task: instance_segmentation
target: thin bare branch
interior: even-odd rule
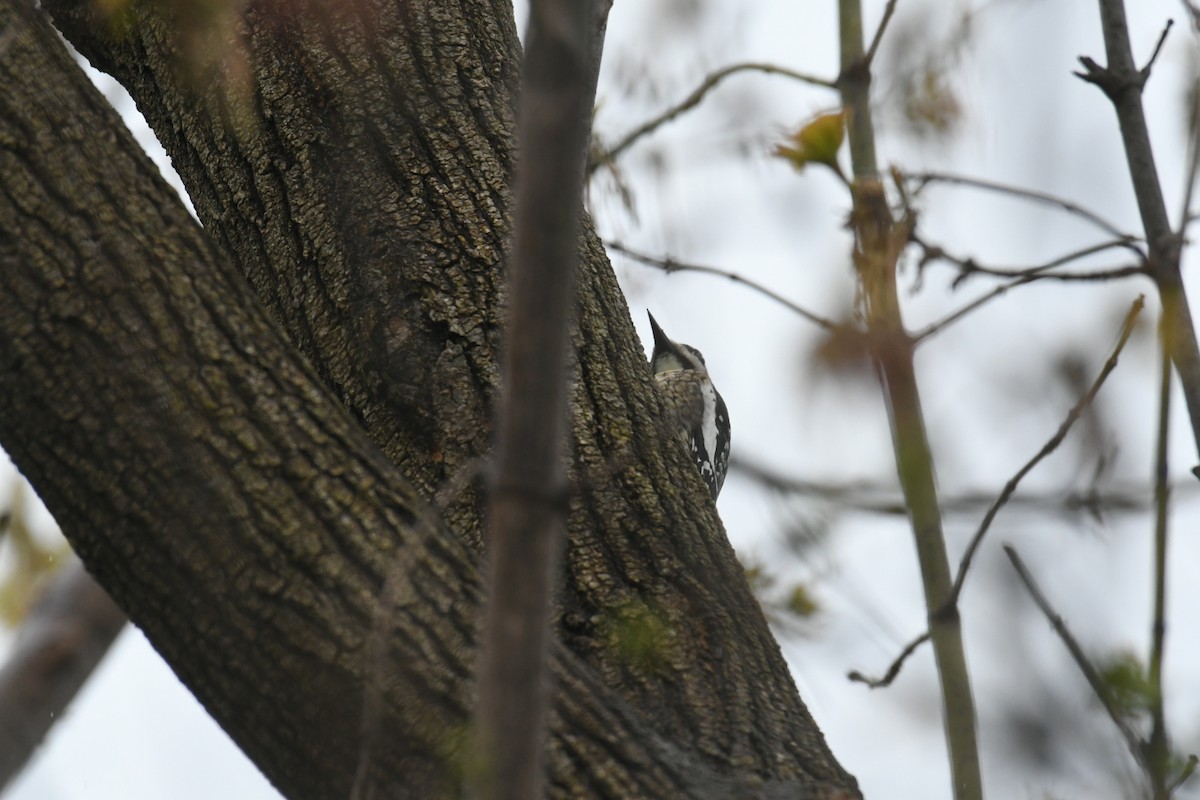
[[[874,63],[875,56],[882,41],[885,32],[894,13],[897,4],[897,0],[889,0],[884,10],[883,16],[866,54],[865,59],[868,66]]]
[[[846,511],[872,514],[906,516],[908,510],[898,487],[880,482],[866,481],[833,482],[808,480],[783,475],[762,465],[735,458],[730,468],[767,490],[786,497],[806,498]],[[1016,493],[1009,499],[1007,507],[1042,514],[1060,514],[1074,517],[1082,513],[1097,520],[1108,514],[1141,514],[1153,509],[1154,487],[1142,485],[1126,485],[1100,488],[1092,487],[1081,489],[1068,488]],[[985,512],[995,501],[995,490],[968,489],[941,496],[941,506],[945,514],[976,514]],[[1173,498],[1200,499],[1200,483],[1189,479],[1172,484],[1169,488]]]
[[[1110,235],[1115,239],[1128,242],[1128,249],[1137,254],[1140,260],[1144,260],[1147,255],[1134,243],[1138,241],[1137,237],[1120,230],[1118,226],[1098,214],[1072,201],[1047,193],[983,179],[943,172],[924,172],[907,175],[907,180],[918,183],[918,191],[926,185],[937,183],[964,186],[1020,198],[1055,207],[1068,213],[1077,216]]]
[[[1026,462],[1006,484],[1000,494],[987,512],[962,557],[953,587],[943,606],[946,610],[955,608],[974,556],[997,514],[1014,494],[1022,479],[1039,463],[1058,448],[1082,413],[1092,402],[1107,378],[1116,367],[1120,355],[1133,331],[1136,320],[1144,306],[1144,297],[1138,296],[1124,320],[1117,343],[1098,375],[1089,388],[1068,413],[1056,432],[1030,460]]]
[[[914,344],[918,344],[964,318],[977,309],[993,300],[1003,296],[1013,289],[1034,282],[1038,276],[1027,276],[993,288],[987,293],[972,301],[940,320],[927,326],[923,329],[914,333],[912,337]]]
[[[1046,268],[1032,268],[1025,271],[1024,277],[1030,278],[1027,282],[1054,281],[1066,283],[1097,283],[1148,274],[1146,268],[1140,265],[1126,265],[1121,266],[1082,271],[1051,271]],[[1001,269],[991,270],[980,269],[979,272],[1002,277],[1006,276],[1006,271]],[[1020,275],[1020,270],[1014,270],[1011,274]]]
[[[655,257],[630,248],[618,242],[606,241],[605,246],[610,249],[644,265],[654,267],[668,273],[681,272],[693,272],[721,277],[744,286],[774,301],[814,324],[830,332],[841,331],[845,326],[807,310],[766,287],[732,272],[719,268],[682,262],[670,257]]]
[[[1113,703],[1102,678],[1068,629],[1062,618],[1053,610],[1014,548],[1004,544],[1004,550],[1022,582],[1039,608],[1063,643],[1122,736],[1138,764],[1144,768],[1145,764],[1138,736]]]
[[[1168,794],[1172,794],[1184,784],[1192,775],[1196,770],[1199,759],[1194,753],[1188,756],[1185,765],[1178,776],[1168,787]]]
[[[815,86],[831,89],[835,88],[836,82],[768,63],[746,62],[727,66],[710,74],[684,99],[626,134],[614,145],[592,160],[587,167],[588,177],[601,167],[614,161],[626,150],[639,140],[699,105],[708,94],[727,78],[733,75],[748,72],[755,72],[786,77]]]
[[[1200,71],[1192,75],[1193,84],[1189,97],[1188,144],[1187,169],[1178,229],[1179,236],[1186,239],[1187,229],[1191,220],[1191,208],[1195,193],[1197,179],[1200,174]],[[1192,17],[1192,24],[1193,39],[1200,40],[1200,17],[1194,5],[1187,0],[1182,0]]]
[[[1155,497],[1154,597],[1150,655],[1148,661],[1147,677],[1150,687],[1151,732],[1145,746],[1148,775],[1155,799],[1170,797],[1165,787],[1169,783],[1170,757],[1170,743],[1164,711],[1164,687],[1162,679],[1162,670],[1165,647],[1166,613],[1166,562],[1169,508],[1169,440],[1171,385],[1171,361],[1164,330],[1160,323],[1159,338],[1161,351],[1158,420],[1154,475]]]
[[[1173,19],[1168,18],[1158,40],[1151,56],[1141,71],[1144,77],[1148,79],[1153,67],[1157,60],[1163,48],[1174,23]]]
[[[890,685],[898,675],[904,663],[917,649],[921,645],[930,639],[931,634],[927,631],[910,642],[893,662],[882,677],[873,679],[858,671],[852,671],[846,676],[850,681],[863,683],[873,689],[886,687]]]
[[[946,263],[957,269],[960,273],[951,286],[956,288],[973,275],[1008,278],[1021,278],[1033,275],[1065,281],[1094,281],[1122,277],[1144,271],[1142,267],[1127,267],[1105,270],[1078,272],[1050,272],[1062,266],[1112,249],[1123,248],[1131,242],[1126,239],[1111,240],[1080,248],[1042,263],[1030,266],[1005,268],[984,266],[972,257],[955,256],[942,247],[928,243],[915,232],[910,240],[923,251],[919,264],[920,269],[931,263]]]
[[[961,320],[985,304],[1005,295],[1012,289],[1038,281],[1051,280],[1081,283],[1094,283],[1147,274],[1146,268],[1139,266],[1130,265],[1111,269],[1082,272],[1049,272],[1033,273],[996,287],[987,293],[966,304],[942,319],[928,325],[913,335],[913,343],[919,343]]]
[[[1187,228],[1195,216],[1191,211],[1198,176],[1200,176],[1200,84],[1192,91],[1198,96],[1193,100],[1192,115],[1189,127],[1188,158],[1187,173],[1182,201],[1180,209],[1180,221],[1178,227],[1180,238],[1187,239]]]

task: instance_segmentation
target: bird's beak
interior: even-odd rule
[[[656,350],[668,350],[674,348],[674,343],[666,335],[657,322],[651,313],[647,311],[648,316],[652,327]]]

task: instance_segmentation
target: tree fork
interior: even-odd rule
[[[433,796],[446,791],[467,714],[477,604],[479,504],[468,497],[440,513],[426,500],[486,450],[495,367],[510,139],[507,119],[516,46],[510,8],[414,3],[353,5],[365,18],[324,25],[327,6],[251,4],[231,29],[246,34],[232,63],[244,94],[227,94],[179,75],[172,62],[178,32],[156,14],[165,4],[133,4],[128,26],[112,37],[78,3],[51,3],[57,20],[82,50],[129,86],[179,166],[206,227],[197,229],[36,12],[21,2],[0,5],[11,38],[0,55],[0,136],[20,146],[3,152],[6,195],[1,196],[0,438],[42,495],[87,564],[242,748],[291,797],[345,796],[359,767],[363,692],[377,685],[383,698],[367,782],[395,795]],[[551,795],[710,796],[733,784],[854,790],[805,710],[712,509],[672,475],[693,468],[673,436],[656,425],[657,400],[628,313],[591,231],[583,237],[578,331],[571,338],[582,376],[571,396],[575,483],[555,676],[573,689],[551,710]],[[615,612],[641,608],[657,613],[672,634],[663,671],[633,665],[613,644]],[[396,597],[382,655],[368,647],[389,577]]]

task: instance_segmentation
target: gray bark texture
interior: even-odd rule
[[[500,0],[196,3],[133,3],[106,17],[79,0],[43,0],[58,30],[88,59],[126,85],[173,159],[204,226],[196,224],[71,58],[45,15],[23,0],[0,1],[0,442],[39,492],[86,565],[243,751],[290,798],[452,797],[472,767],[468,743],[480,597],[483,513],[503,311],[519,51],[510,3]],[[599,242],[585,223],[571,354],[569,518],[554,648],[546,793],[554,797],[857,797],[856,783],[834,760],[801,700],[700,480],[661,412],[629,313]]]

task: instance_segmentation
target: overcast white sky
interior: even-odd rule
[[[1014,542],[1090,652],[1125,647],[1144,654],[1149,630],[1150,520],[1141,514],[1086,523],[1013,510],[1002,514],[983,549],[963,607],[990,797],[1125,797],[1123,751],[1098,714],[1089,716],[1087,695],[1048,627],[1022,609],[998,545]],[[835,517],[826,505],[780,501],[735,471],[718,503],[732,540],[745,561],[770,565],[782,582],[805,580],[823,609],[816,621],[780,629],[781,643],[802,694],[838,756],[871,799],[950,797],[933,664],[927,648],[914,657],[892,688],[873,692],[844,679],[849,669],[880,673],[910,638],[924,629],[911,540],[902,519],[869,515]],[[785,130],[835,103],[834,96],[775,77],[746,75],[729,78],[702,109],[666,127],[627,154],[621,168],[637,199],[632,215],[600,179],[590,197],[601,234],[647,251],[728,269],[764,284],[817,313],[839,318],[854,298],[843,223],[847,201],[832,178],[814,169],[800,176],[768,154]],[[900,1],[893,29],[949,37],[962,9],[973,8],[971,42],[952,78],[966,114],[955,138],[933,142],[906,136],[895,114],[879,113],[881,161],[911,170],[953,171],[1052,192],[1085,204],[1133,232],[1140,232],[1113,114],[1099,91],[1071,76],[1079,54],[1105,59],[1093,0],[999,0],[989,3]],[[833,381],[810,364],[819,331],[771,302],[726,281],[699,275],[665,276],[616,258],[633,317],[648,342],[647,306],[673,337],[701,348],[732,413],[735,453],[801,479],[894,481],[889,434],[876,387]],[[1075,397],[1054,382],[1053,359],[1080,353],[1087,382],[1107,356],[1126,306],[1148,283],[1103,285],[1024,289],[944,334],[922,350],[918,366],[942,492],[995,491],[1050,437]],[[179,684],[136,631],[127,631],[26,774],[9,790],[12,800],[278,797]],[[609,29],[598,130],[611,139],[686,94],[703,74],[733,61],[761,61],[833,78],[837,67],[835,2],[675,0],[663,3],[615,3]],[[930,240],[995,265],[1033,264],[1101,239],[1068,215],[959,189],[940,189],[922,200],[922,230]],[[1172,727],[1184,751],[1200,751],[1200,592],[1191,576],[1200,560],[1195,501],[1183,498],[1174,511],[1167,690]],[[1176,0],[1128,2],[1136,57],[1146,59],[1167,17],[1178,20],[1146,95],[1160,169],[1174,217],[1182,190],[1181,77],[1197,46]],[[1149,472],[1157,377],[1152,340],[1142,335],[1132,343],[1101,399],[1100,426],[1117,442],[1108,479],[1145,484]],[[1052,777],[1022,769],[998,723],[1022,704],[1058,703],[1092,721],[1081,737],[1113,758],[1113,772],[1098,774],[1085,764]],[[948,269],[934,267],[921,293],[903,299],[910,328],[936,319],[990,285],[983,281],[952,293]],[[1027,480],[1031,489],[1086,485],[1093,465],[1086,447],[1070,442]],[[782,534],[799,520],[812,527],[832,526],[829,537],[797,558]],[[1197,461],[1178,397],[1172,461],[1179,477]],[[947,532],[955,560],[980,519],[978,513],[948,517]],[[694,25],[661,16],[665,8],[702,9]],[[883,3],[868,2],[868,30],[873,30]],[[893,90],[885,73],[876,89],[882,99]],[[910,59],[929,48],[901,47]]]

